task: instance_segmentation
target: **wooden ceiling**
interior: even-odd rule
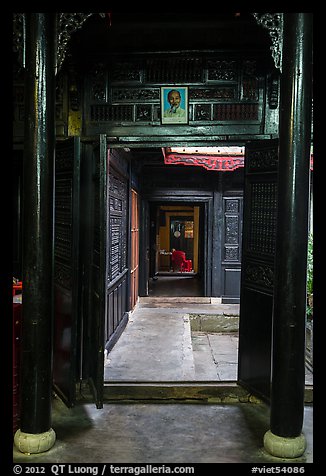
[[[85,23],[82,28],[74,33],[70,43],[70,51],[74,57],[99,56],[109,53],[121,53],[167,51],[238,50],[255,51],[270,54],[271,39],[266,29],[259,25],[251,13],[199,13],[194,11],[185,14],[168,7],[169,11],[161,13],[139,13],[113,12],[104,18],[97,14],[93,14]]]

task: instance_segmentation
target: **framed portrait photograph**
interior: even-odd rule
[[[170,86],[161,87],[161,124],[188,124],[188,87]]]

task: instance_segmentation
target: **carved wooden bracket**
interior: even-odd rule
[[[66,56],[67,46],[73,33],[82,27],[85,21],[91,16],[96,13],[58,13],[57,23],[58,21],[57,34],[57,46],[56,69],[56,74],[60,69]],[[14,13],[13,40],[13,48],[18,54],[18,59],[22,67],[25,67],[25,51],[24,53],[25,45],[25,13]],[[99,13],[100,17],[105,17],[105,13]]]
[[[272,56],[274,60],[275,67],[281,71],[282,71],[282,59],[283,37],[283,13],[253,13],[253,15],[256,20],[258,24],[267,29],[270,36],[272,42],[272,46],[270,48],[272,52]]]

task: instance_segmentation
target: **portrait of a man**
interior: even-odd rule
[[[162,124],[184,124],[188,123],[188,87],[161,87],[161,116]]]

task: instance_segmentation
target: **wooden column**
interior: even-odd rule
[[[56,26],[54,13],[27,13],[26,20],[25,141],[24,146],[23,183],[23,300],[21,366],[21,427],[15,435],[15,443],[21,451],[35,453],[47,450],[54,444],[55,438],[51,425],[52,361],[52,333],[53,321],[52,317],[53,233],[54,156],[55,132],[54,112],[55,100],[55,44]]]
[[[279,132],[279,166],[277,234],[275,272],[271,396],[271,429],[265,436],[265,448],[274,455],[284,457],[297,457],[305,451],[305,440],[302,431],[304,404],[305,374],[305,334],[306,312],[306,279],[308,227],[310,141],[311,135],[312,46],[312,15],[307,13],[285,13],[284,18],[283,53],[281,84],[280,121]]]

